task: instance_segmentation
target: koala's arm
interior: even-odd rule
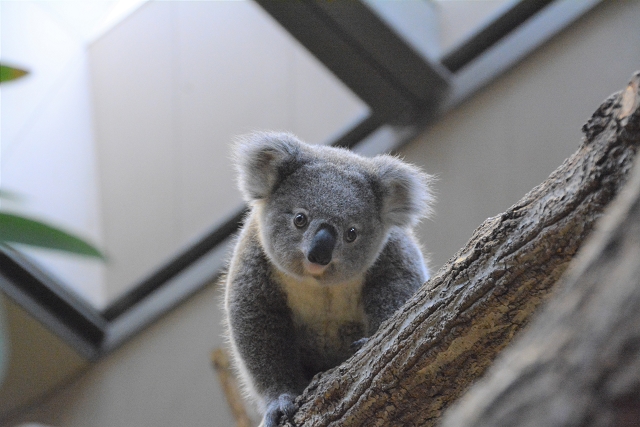
[[[285,295],[271,278],[269,264],[256,238],[248,238],[239,259],[234,260],[237,268],[232,268],[227,279],[227,292],[226,301],[231,338],[240,361],[241,371],[249,377],[244,380],[249,382],[262,400],[265,417],[264,426],[274,426],[282,413],[292,414],[294,410],[293,399],[302,392],[307,382],[305,378],[294,336],[293,324]]]
[[[366,279],[363,289],[363,300],[365,313],[368,320],[367,337],[375,333],[383,321],[389,317],[410,298],[425,281],[430,277],[421,251],[412,235],[403,229],[397,228],[392,231],[386,244],[375,263],[367,273]]]

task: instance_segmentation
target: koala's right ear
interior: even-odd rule
[[[379,180],[383,195],[382,199],[383,203],[382,216],[389,224],[401,226],[413,226],[422,218],[430,213],[433,197],[430,190],[431,177],[423,172],[418,168],[389,155],[380,155],[372,159],[377,168]]]
[[[233,155],[238,175],[239,187],[246,202],[267,198],[279,182],[303,163],[303,159],[306,148],[296,137],[288,133],[264,132],[256,132],[238,139],[233,148]]]

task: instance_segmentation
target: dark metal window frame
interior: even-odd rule
[[[370,106],[372,113],[361,119],[334,141],[332,145],[348,147],[369,154],[394,150],[415,136],[434,120],[476,92],[599,3],[602,0],[525,0],[509,2],[502,11],[474,34],[435,63],[420,55],[361,0],[326,2],[319,0],[284,2],[276,0],[255,0],[347,85],[357,95]],[[164,313],[212,281],[223,270],[227,252],[245,214],[244,208],[237,211],[101,312],[88,305],[42,271],[21,254],[7,246],[0,246],[0,289],[89,359],[95,359],[112,350]]]

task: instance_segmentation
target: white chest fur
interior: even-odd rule
[[[277,272],[278,278],[287,296],[288,305],[292,311],[295,323],[302,324],[311,329],[328,341],[336,340],[341,326],[350,323],[366,323],[361,294],[363,283],[363,277],[359,277],[354,280],[340,284],[324,285],[311,277],[300,280],[283,273]]]

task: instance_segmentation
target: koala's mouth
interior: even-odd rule
[[[305,259],[304,264],[304,269],[305,271],[313,276],[321,276],[327,269],[331,264],[323,265],[311,262]]]

